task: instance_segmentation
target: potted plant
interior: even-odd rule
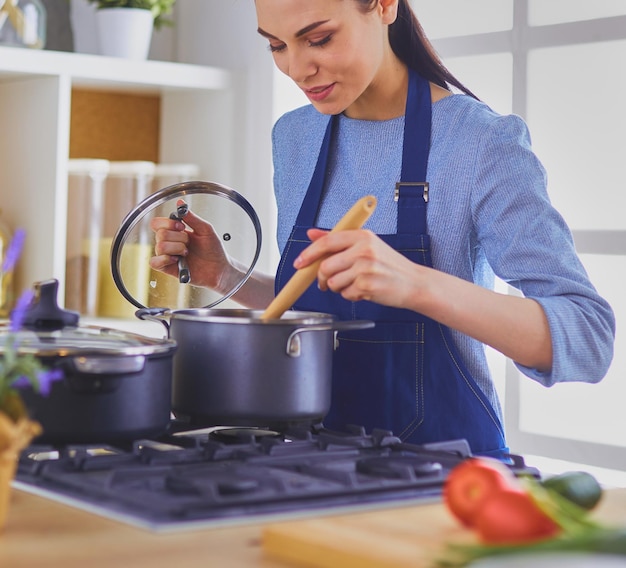
[[[176,0],[88,0],[89,3],[94,4],[97,10],[116,8],[130,8],[148,10],[152,13],[154,28],[158,30],[164,25],[171,25],[171,21],[168,17],[172,12]]]
[[[46,370],[32,353],[20,353],[18,335],[26,309],[32,300],[33,292],[28,291],[20,297],[11,315],[9,332],[2,337],[2,346],[0,356],[0,530],[4,527],[8,511],[11,487],[11,482],[15,474],[20,452],[42,431],[40,424],[30,419],[20,394],[20,389],[33,388],[45,396],[49,393],[52,382],[63,377],[60,370]],[[0,269],[3,275],[11,272],[19,256],[24,240],[24,231],[17,231],[7,249]]]
[[[86,0],[96,8],[96,21],[100,41],[101,53],[105,55],[138,59],[147,59],[153,29],[159,29],[165,25],[171,25],[170,15],[176,0]]]

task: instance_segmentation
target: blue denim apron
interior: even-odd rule
[[[402,440],[419,444],[465,438],[469,443],[473,453],[502,457],[507,451],[502,425],[492,406],[468,371],[455,346],[448,328],[416,312],[388,307],[367,301],[351,302],[330,291],[322,292],[313,284],[295,305],[293,309],[331,313],[343,320],[358,319],[374,320],[374,329],[342,332],[338,336],[338,347],[334,354],[331,410],[324,420],[325,427],[344,430],[350,424],[390,430]],[[412,70],[409,75],[409,85],[405,121],[401,181],[396,188],[398,207],[397,234],[379,235],[382,240],[413,262],[432,267],[429,236],[426,225],[428,186],[425,182],[431,131],[431,100],[429,83]],[[314,226],[322,197],[335,117],[331,117],[312,179],[281,259],[276,278],[276,291],[281,289],[293,273],[293,261],[310,242],[306,230]]]

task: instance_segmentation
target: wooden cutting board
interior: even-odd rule
[[[432,567],[437,559],[441,558],[447,542],[474,542],[471,532],[462,528],[441,504],[423,505],[338,516],[326,517],[267,525],[262,532],[262,548],[267,556],[287,562],[295,566],[319,568],[410,568]]]
[[[437,503],[369,512],[266,525],[262,532],[262,549],[267,556],[295,566],[318,568],[433,568],[438,560],[444,558],[447,544],[468,544],[477,542],[473,533],[459,524],[441,503]],[[593,515],[598,520],[616,526],[626,525],[626,488],[617,488],[605,491],[603,498]]]

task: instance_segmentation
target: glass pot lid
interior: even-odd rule
[[[16,351],[20,354],[31,354],[41,357],[107,356],[126,356],[153,355],[161,353],[169,353],[175,350],[176,344],[173,340],[152,338],[117,329],[93,326],[69,326],[58,329],[23,328],[18,331],[12,331],[9,323],[0,322],[0,354],[5,353],[9,345],[16,345]]]
[[[0,322],[0,354],[6,353],[9,347],[14,347],[19,354],[31,354],[41,357],[112,356],[143,356],[173,352],[177,344],[173,340],[156,339],[120,330],[102,327],[79,325],[79,313],[58,307],[57,298],[59,282],[55,279],[34,283],[34,296],[29,305],[24,308],[19,329],[14,329],[14,325],[8,321]]]
[[[230,297],[243,285],[252,272],[260,254],[261,246],[261,229],[258,216],[248,201],[233,189],[213,182],[189,181],[166,187],[153,193],[142,201],[125,217],[114,238],[111,249],[111,269],[114,282],[123,297],[138,308],[164,308],[168,309],[209,308],[216,305]],[[183,221],[186,211],[191,211],[213,227],[227,256],[247,268],[240,281],[236,282],[231,289],[224,293],[193,285],[193,276],[184,262],[180,262],[178,279],[150,268],[149,261],[154,254],[155,234],[150,228],[150,221],[156,217],[176,217]]]

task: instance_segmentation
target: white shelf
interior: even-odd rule
[[[230,72],[215,68],[185,64],[155,61],[138,61],[94,55],[7,47],[0,47],[0,81],[27,76],[70,76],[73,85],[115,87],[128,91],[139,90],[186,90],[203,91],[227,89],[230,85]]]
[[[12,228],[23,227],[27,234],[24,252],[16,270],[17,292],[32,287],[34,282],[55,278],[59,281],[59,300],[64,297],[66,236],[67,226],[72,220],[67,218],[67,170],[69,155],[72,88],[90,86],[98,89],[132,93],[144,91],[157,93],[161,99],[159,162],[189,162],[199,165],[201,179],[221,179],[228,183],[233,163],[232,147],[227,141],[232,128],[234,112],[230,72],[212,67],[154,61],[137,61],[94,55],[0,47],[0,206],[3,216]]]

